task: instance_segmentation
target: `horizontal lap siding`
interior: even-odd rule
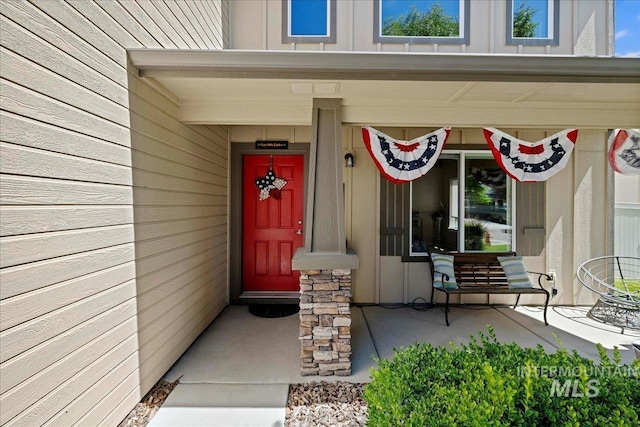
[[[227,167],[226,138],[206,127],[188,127],[178,122],[173,115],[176,107],[142,82],[137,81],[131,85],[136,92],[131,101],[132,123],[136,123],[132,137],[134,215],[135,223],[137,271],[138,277],[139,334],[142,388],[150,387],[167,370],[226,304],[226,241]]]
[[[2,65],[0,116],[0,252],[0,400],[2,425],[117,425],[226,305],[227,217],[227,129],[215,127],[186,126],[175,119],[177,107],[129,70],[125,49],[139,47],[192,48],[222,48],[223,27],[216,12],[223,9],[221,2],[89,1],[56,1],[38,2],[7,0],[0,5],[0,59]]]

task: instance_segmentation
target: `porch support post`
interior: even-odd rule
[[[341,269],[326,270],[301,270],[300,323],[299,338],[301,342],[301,375],[337,375],[346,376],[351,375],[351,318],[350,313],[351,285],[351,270]]]
[[[301,369],[302,375],[351,375],[351,318],[350,314],[351,286],[351,270],[359,268],[359,259],[355,253],[346,247],[344,216],[344,200],[342,168],[342,116],[340,99],[313,99],[313,110],[305,225],[305,246],[297,250],[292,260],[292,269],[301,271],[300,286],[300,311]]]

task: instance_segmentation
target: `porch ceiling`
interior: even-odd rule
[[[184,122],[197,124],[252,125],[311,125],[311,100],[315,97],[342,98],[343,120],[346,124],[358,125],[435,127],[444,125],[460,127],[568,127],[597,128],[640,127],[640,59],[588,57],[412,54],[382,53],[270,51],[190,51],[141,49],[129,51],[132,64],[178,104],[178,118]]]

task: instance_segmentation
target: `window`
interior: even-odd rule
[[[559,36],[558,32],[559,24],[559,0],[507,0],[507,45],[559,45]]]
[[[638,25],[638,18],[640,15],[640,3],[636,0],[614,0],[614,11],[615,55],[621,57],[636,57],[640,56],[640,38],[637,31]]]
[[[442,44],[469,44],[469,18],[470,0],[374,0],[374,41],[378,43],[419,43]]]
[[[411,244],[410,255],[424,255],[426,247],[444,250],[460,251],[511,252],[515,246],[513,229],[515,213],[515,201],[512,181],[498,165],[491,154],[485,151],[462,151],[458,152],[444,151],[435,167],[423,177],[410,183],[410,203],[412,215]]]
[[[336,39],[335,35],[336,19],[336,0],[283,0],[283,43],[335,43]]]
[[[458,214],[459,210],[458,207],[459,193],[458,178],[450,179],[449,192],[449,220],[448,229],[458,230],[459,219]]]

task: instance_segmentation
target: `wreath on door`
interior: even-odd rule
[[[285,179],[276,177],[273,167],[273,159],[270,155],[269,164],[269,169],[264,177],[257,178],[255,182],[260,190],[259,196],[259,200],[262,201],[266,200],[272,196],[275,200],[281,200],[281,189],[288,183]]]

